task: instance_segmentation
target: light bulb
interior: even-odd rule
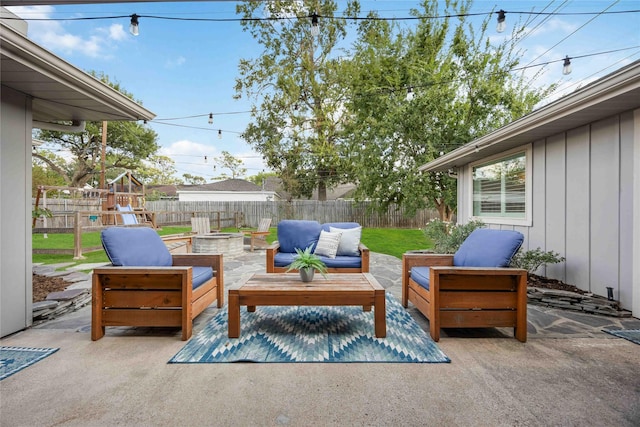
[[[315,12],[311,15],[312,21],[311,33],[313,37],[317,37],[319,33],[319,28],[318,17],[320,17]]]
[[[414,99],[414,95],[415,95],[411,87],[410,86],[407,90],[406,99],[408,101],[412,101]]]
[[[562,70],[563,75],[567,75],[571,73],[572,70],[570,58],[567,55],[564,60],[563,67],[563,72]]]
[[[212,125],[213,123],[213,115],[211,112],[209,115],[208,124]]]
[[[136,14],[132,14],[134,15],[131,15],[131,20],[129,30],[132,35],[137,36],[139,35],[139,26],[138,17],[140,17]]]
[[[501,33],[506,29],[505,12],[505,11],[501,9],[498,13],[496,32]]]

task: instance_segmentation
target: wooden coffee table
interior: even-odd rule
[[[247,306],[247,312],[254,312],[257,305],[272,306],[333,306],[362,305],[365,311],[370,311],[374,306],[375,337],[386,338],[386,323],[385,290],[370,273],[329,273],[325,279],[321,274],[316,274],[312,282],[302,282],[298,273],[270,273],[266,274],[255,274],[251,277],[238,289],[229,289],[228,294],[228,337],[237,339],[240,335],[240,306]]]

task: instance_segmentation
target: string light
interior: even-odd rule
[[[208,124],[211,125],[213,124],[213,114],[211,113],[210,112],[208,120]]]
[[[139,20],[138,22],[139,15],[135,14],[131,14],[131,18],[129,30],[132,35],[137,36],[139,35]]]
[[[319,34],[319,25],[318,20],[319,16],[315,11],[311,16],[312,21],[311,34],[313,37],[317,37]]]
[[[496,30],[498,33],[503,33],[506,28],[506,24],[505,11],[501,9],[501,10],[498,11],[497,25]]]
[[[572,70],[570,58],[567,56],[566,56],[563,63],[563,67],[562,74],[564,75],[568,75],[570,74]]]
[[[408,87],[407,91],[406,98],[407,101],[411,101],[413,100],[415,95],[413,91],[412,87]]]

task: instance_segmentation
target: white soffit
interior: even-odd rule
[[[119,121],[152,120],[156,115],[121,93],[58,57],[30,40],[3,21],[0,24],[0,82],[3,88],[9,88],[32,97],[33,120],[46,122],[66,120],[107,121]]]

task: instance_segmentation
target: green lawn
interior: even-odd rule
[[[432,243],[426,238],[421,230],[412,229],[364,228],[361,241],[373,252],[382,253],[401,258],[403,253],[409,250],[428,249],[433,247]],[[32,259],[34,263],[42,263],[46,264],[74,262],[79,263],[88,263],[107,262],[108,260],[103,250],[91,252],[83,252],[84,260],[74,260],[72,255],[33,254]],[[42,234],[32,234],[32,240],[33,248],[72,249],[74,244],[73,234],[49,234],[46,240]],[[97,247],[101,245],[99,232],[83,233],[82,240],[83,248]],[[178,234],[190,231],[191,226],[184,227],[164,227],[159,231],[159,235]],[[272,226],[271,234],[267,236],[267,241],[271,243],[277,239],[276,228]],[[234,232],[238,230],[234,228],[228,228],[221,231]]]

